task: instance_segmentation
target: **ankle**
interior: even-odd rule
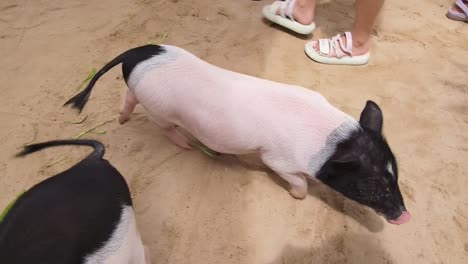
[[[370,34],[357,30],[352,30],[351,32],[352,38],[352,42],[353,50],[356,49],[360,50],[364,49],[368,49],[370,45]]]
[[[296,0],[295,5],[296,7],[312,9],[315,5],[314,1],[306,0]]]
[[[293,15],[295,20],[302,24],[309,24],[313,22],[314,18],[315,5],[311,5],[307,3],[310,3],[306,1],[305,2],[297,1],[296,2],[294,6]]]
[[[296,5],[294,8],[293,13],[294,19],[298,22],[302,24],[308,25],[314,21],[314,9],[310,9],[309,7],[301,7]]]
[[[365,40],[353,39],[353,47],[360,48],[367,47],[369,44],[369,39]]]
[[[352,49],[353,56],[354,55],[362,55],[368,52],[370,47],[370,42],[369,40],[365,41],[354,40],[353,38]]]

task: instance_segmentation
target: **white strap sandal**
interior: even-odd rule
[[[460,13],[458,12],[453,9],[453,7],[450,8],[446,15],[448,18],[453,20],[460,21],[468,22],[468,9],[467,4],[468,6],[468,1],[458,0],[454,3],[464,12]]]
[[[265,6],[262,11],[265,18],[274,23],[278,24],[291,30],[297,33],[306,35],[311,33],[315,30],[316,26],[314,22],[308,25],[301,24],[294,19],[293,14],[294,5],[296,0],[286,0],[284,1],[276,1],[269,5]]]
[[[318,42],[314,41],[310,42],[305,45],[305,51],[308,57],[317,62],[326,64],[347,65],[362,65],[367,64],[370,56],[369,52],[363,55],[355,56],[352,55],[352,34],[349,32],[345,32],[344,34],[346,42],[345,44],[342,38],[343,34],[339,34],[335,36],[330,39],[319,39],[318,44],[319,49],[320,50],[316,51],[313,46]],[[331,55],[335,52],[334,56]]]

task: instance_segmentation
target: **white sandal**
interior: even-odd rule
[[[450,8],[446,15],[448,18],[453,20],[460,21],[468,22],[468,6],[467,8],[468,3],[467,1],[459,0],[458,0],[454,3],[462,10],[462,13],[460,13],[454,10],[453,7]]]
[[[365,55],[352,56],[352,34],[349,32],[345,32],[346,46],[342,38],[342,34],[338,34],[338,35],[330,39],[318,39],[319,51],[316,51],[313,46],[317,41],[308,42],[305,46],[305,51],[308,57],[317,62],[326,64],[347,65],[362,65],[367,64],[369,60],[370,54],[368,51]],[[331,55],[334,50],[336,55],[332,57]]]
[[[314,22],[308,25],[301,24],[295,20],[292,14],[295,2],[295,0],[286,0],[282,1],[276,1],[271,4],[264,7],[262,11],[264,16],[269,20],[274,23],[278,24],[300,34],[310,34],[315,30],[316,26]]]

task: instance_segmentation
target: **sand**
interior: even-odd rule
[[[291,198],[276,177],[261,167],[245,166],[249,158],[226,156],[216,161],[197,151],[183,151],[168,141],[138,106],[130,121],[122,126],[114,121],[85,136],[101,140],[107,147],[106,157],[125,175],[132,192],[138,222],[144,242],[149,246],[153,263],[258,263],[263,264],[302,263],[468,263],[468,164],[468,24],[446,20],[445,13],[451,2],[443,0],[418,1],[414,0],[387,0],[374,33],[371,62],[365,67],[327,66],[311,62],[304,54],[303,47],[308,38],[299,37],[262,20],[261,7],[270,1],[236,1],[188,0],[184,1],[116,0],[85,1],[71,0],[47,0],[23,1],[3,0],[0,5],[0,128],[0,209],[21,191],[71,166],[90,151],[85,148],[55,148],[19,160],[13,157],[24,143],[72,137],[97,124],[117,116],[126,89],[119,69],[114,69],[100,80],[81,116],[62,106],[93,67],[98,68],[125,49],[167,37],[163,43],[181,46],[209,62],[228,69],[277,81],[301,85],[320,92],[339,108],[357,117],[368,99],[376,101],[383,108],[385,133],[399,161],[401,189],[413,219],[403,226],[391,226],[373,212],[348,200],[319,184],[311,186],[310,196],[301,201]],[[330,36],[350,28],[354,14],[352,1],[320,1],[317,17],[318,28],[314,37]],[[84,117],[89,116],[82,124],[69,124]]]

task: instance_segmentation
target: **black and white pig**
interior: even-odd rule
[[[40,182],[22,195],[13,205],[0,225],[0,263],[11,264],[70,264],[74,263],[91,264],[146,264],[150,262],[136,225],[129,188],[124,178],[107,160],[103,159],[105,148],[100,142],[92,140],[57,140],[26,146],[18,156],[23,156],[49,147],[67,145],[90,146],[95,149],[90,155],[66,171]]]
[[[202,60],[184,49],[169,45],[147,45],[128,50],[105,65],[91,80],[85,89],[65,103],[82,111],[97,80],[110,69],[121,63],[123,75],[128,87],[125,102],[119,118],[120,123],[126,122],[137,104],[141,103],[151,118],[164,132],[169,139],[182,148],[191,149],[189,140],[176,129],[180,126],[209,148],[220,153],[237,154],[258,153],[266,165],[289,183],[291,195],[297,198],[305,198],[307,194],[307,178],[316,178],[350,199],[371,207],[393,224],[403,224],[410,218],[398,186],[398,171],[395,159],[382,133],[383,119],[382,111],[376,103],[368,101],[358,121],[330,104],[321,94],[305,88],[258,78],[220,68]]]

